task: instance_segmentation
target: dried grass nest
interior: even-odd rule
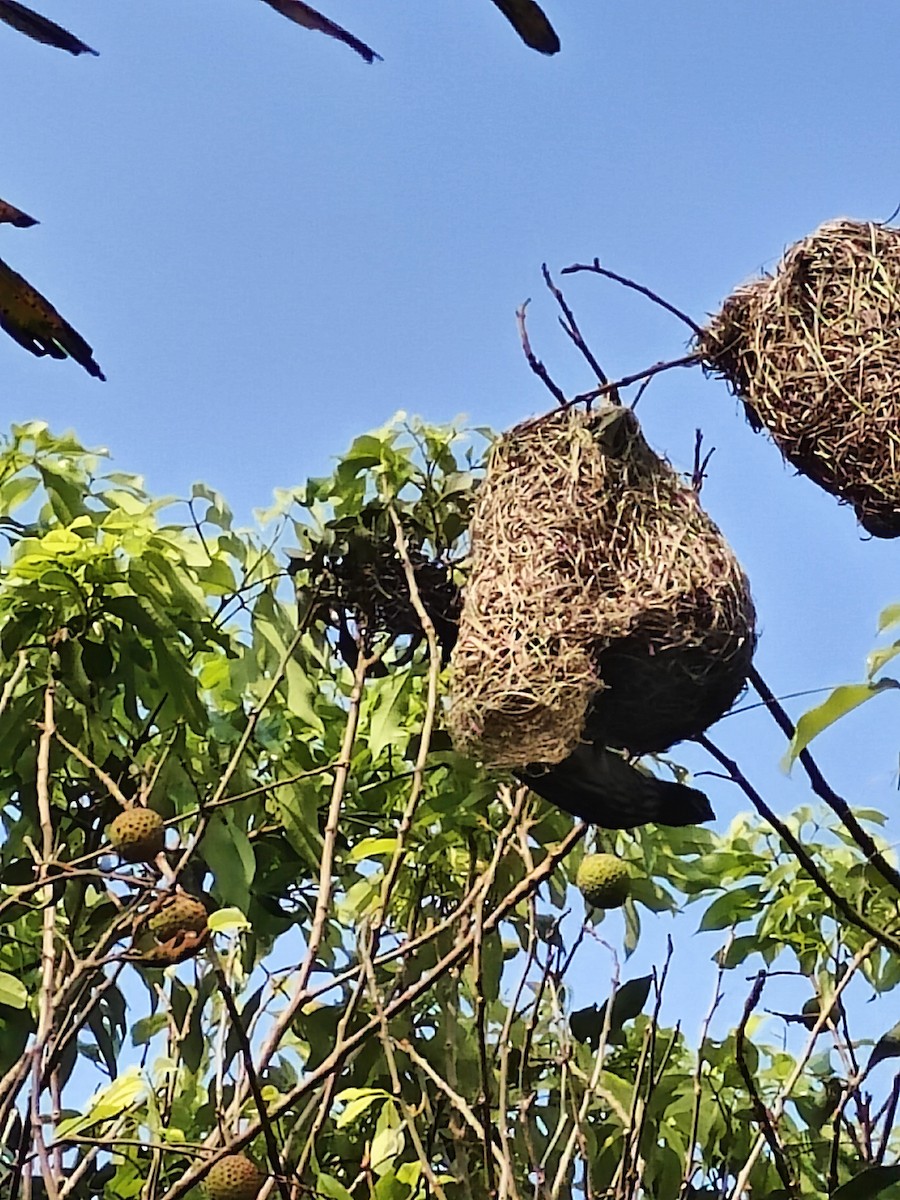
[[[721,534],[700,506],[694,491],[644,440],[632,411],[609,406],[588,414],[570,410],[514,428],[497,442],[478,495],[471,530],[471,566],[452,663],[448,726],[456,748],[498,767],[561,762],[585,736],[638,753],[657,752],[704,730],[728,709],[744,684],[755,644],[755,615],[746,578]]]
[[[818,485],[854,508],[860,524],[874,537],[900,537],[900,230],[876,223],[845,219],[827,223],[788,249],[774,273],[741,286],[725,302],[697,340],[707,371],[723,376],[744,405],[748,420],[755,430],[767,429],[786,460]]]

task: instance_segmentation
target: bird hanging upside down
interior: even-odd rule
[[[630,764],[622,755],[596,744],[582,743],[562,762],[545,769],[536,768],[516,772],[517,777],[535,793],[564,811],[586,822],[608,829],[631,829],[647,824],[684,826],[712,820],[715,815],[706,796],[701,792],[685,785],[646,774]]]

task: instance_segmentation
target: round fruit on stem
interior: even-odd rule
[[[620,907],[625,903],[630,891],[631,877],[628,867],[622,860],[611,854],[594,854],[584,856],[577,872],[575,882],[588,905],[604,910]]]
[[[158,941],[165,942],[182,934],[202,934],[207,928],[207,910],[200,900],[182,893],[176,893],[159,911],[149,918],[148,927]]]
[[[206,1179],[206,1190],[210,1200],[255,1200],[264,1182],[264,1177],[255,1164],[243,1154],[233,1154],[220,1159],[210,1170]]]
[[[124,811],[117,816],[109,826],[107,831],[110,842],[121,858],[130,863],[151,862],[164,850],[165,840],[165,827],[162,818],[153,810],[141,807],[136,807]]]

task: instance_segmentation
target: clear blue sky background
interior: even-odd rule
[[[593,383],[559,330],[539,272],[598,255],[608,267],[638,278],[701,320],[739,281],[776,261],[785,245],[840,214],[884,220],[900,201],[900,12],[894,0],[800,2],[546,0],[564,49],[552,60],[525,49],[489,0],[320,0],[327,12],[373,45],[386,61],[368,67],[345,47],[287,22],[257,0],[172,0],[168,3],[32,0],[99,50],[102,57],[74,59],[0,27],[0,67],[4,97],[0,194],[42,220],[35,230],[0,230],[0,255],[42,289],[92,344],[110,381],[101,385],[70,363],[38,361],[0,337],[3,422],[39,417],[112,450],[117,468],[142,472],[153,491],[184,494],[197,478],[223,490],[244,522],[281,487],[324,472],[353,436],[403,409],[440,421],[465,412],[474,423],[504,427],[553,403],[521,358],[513,311],[529,295],[534,347],[568,391]],[[689,468],[696,427],[717,447],[704,497],[750,573],[761,620],[760,668],[778,693],[859,679],[881,607],[900,598],[899,544],[862,541],[851,513],[784,468],[774,448],[750,432],[723,386],[683,370],[653,383],[640,406],[646,433],[679,467]],[[618,375],[683,352],[687,331],[667,315],[607,282],[581,276],[566,291],[608,372]],[[822,763],[850,799],[890,811],[889,837],[897,838],[897,701],[887,694],[821,741]],[[776,765],[784,746],[767,721],[737,715],[717,732],[782,812],[807,798],[800,775],[787,782]],[[745,805],[729,786],[712,781],[709,790],[723,822]]]

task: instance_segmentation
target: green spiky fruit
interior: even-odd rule
[[[220,1159],[210,1170],[206,1179],[206,1189],[210,1200],[255,1200],[264,1183],[264,1177],[255,1164],[243,1154],[233,1154]]]
[[[628,867],[622,860],[611,854],[592,854],[583,858],[576,875],[576,885],[590,906],[601,909],[609,909],[621,907],[629,895],[631,879]]]
[[[165,942],[182,934],[190,933],[197,934],[203,933],[207,927],[207,910],[201,901],[179,892],[169,900],[162,909],[151,917],[148,923],[150,930],[159,942]]]
[[[142,807],[136,807],[122,812],[113,820],[107,831],[111,844],[124,860],[131,863],[152,862],[164,848],[165,830],[162,818],[153,810]]]

